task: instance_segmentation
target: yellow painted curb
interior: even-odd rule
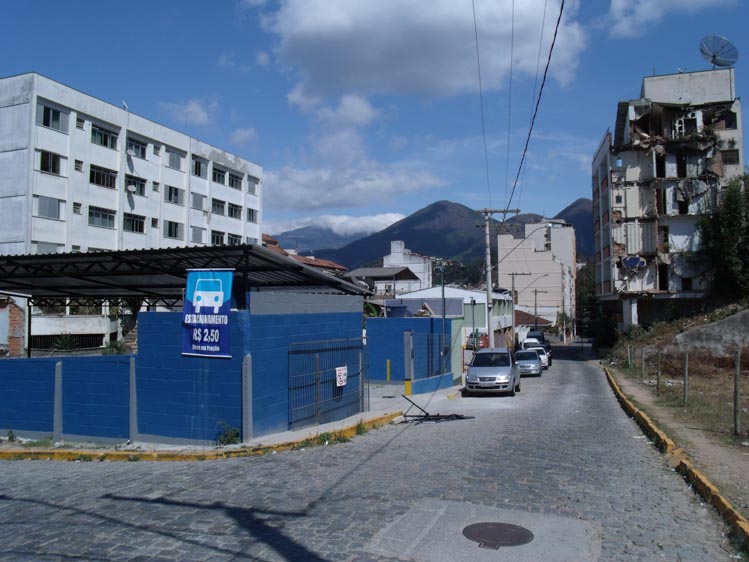
[[[213,450],[198,452],[150,451],[106,451],[100,452],[84,450],[44,449],[29,450],[25,449],[0,450],[0,460],[43,460],[87,462],[91,461],[200,461],[247,457],[315,445],[323,433],[318,433],[300,440],[265,446],[241,447],[237,449]],[[401,416],[403,412],[392,412],[366,421],[360,420],[355,424],[330,433],[332,438],[351,438],[357,435],[357,431],[368,431],[390,423]]]
[[[609,383],[613,390],[617,399],[628,414],[634,418],[643,431],[658,447],[660,451],[667,455],[670,464],[674,467],[705,501],[713,506],[733,532],[738,542],[745,550],[749,550],[749,523],[707,477],[692,464],[681,448],[677,448],[675,444],[663,431],[658,428],[649,416],[637,408],[628,400],[611,374],[608,368],[604,366],[603,368]]]

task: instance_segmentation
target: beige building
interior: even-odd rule
[[[517,308],[545,319],[556,325],[561,312],[565,312],[566,318],[575,319],[575,290],[576,268],[575,235],[574,228],[562,221],[550,221],[543,223],[526,224],[523,230],[498,236],[498,286],[509,289],[514,288]],[[560,330],[566,328],[569,333],[574,332],[574,326],[560,326]]]
[[[735,91],[734,68],[644,78],[640,98],[619,103],[614,134],[606,133],[594,157],[592,167],[592,193],[594,216],[596,294],[609,312],[614,314],[621,329],[658,320],[672,311],[684,311],[699,304],[709,286],[706,266],[693,258],[700,245],[697,224],[701,216],[717,204],[721,188],[743,171],[741,116],[740,102]]]

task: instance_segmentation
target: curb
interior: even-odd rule
[[[220,450],[211,450],[203,452],[137,451],[114,451],[96,452],[85,450],[55,449],[31,450],[19,449],[0,450],[0,460],[33,460],[78,461],[82,462],[95,461],[176,461],[182,462],[195,461],[206,461],[255,456],[305,447],[314,445],[316,440],[326,433],[335,437],[348,439],[357,435],[357,428],[362,427],[367,431],[389,424],[401,417],[403,412],[391,412],[365,421],[359,420],[354,424],[335,431],[312,434],[302,439],[271,445],[258,444],[251,447],[245,446],[236,449]]]
[[[667,457],[670,465],[684,478],[705,501],[716,509],[726,523],[732,530],[739,544],[745,549],[749,549],[749,523],[707,477],[693,465],[681,448],[677,448],[674,442],[663,431],[659,429],[649,416],[637,408],[628,400],[606,366],[602,366],[607,379],[623,409],[634,419],[644,432]]]

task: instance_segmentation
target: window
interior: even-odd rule
[[[251,237],[247,236],[249,237],[246,237],[246,243],[249,244],[257,244],[258,242],[257,238]]]
[[[145,196],[146,184],[146,180],[135,176],[129,175],[125,175],[126,192],[142,196]]]
[[[206,203],[207,197],[201,194],[192,192],[191,197],[191,208],[198,210],[206,210]]]
[[[211,244],[214,245],[223,245],[224,243],[224,238],[225,234],[224,232],[212,230],[211,233]]]
[[[75,160],[75,170],[79,172],[82,172],[83,170],[83,161],[79,160]]]
[[[221,200],[213,198],[212,201],[212,213],[220,215],[225,215],[225,202]]]
[[[82,212],[82,204],[79,202],[74,202],[73,205],[73,213],[76,214],[81,214]]]
[[[152,228],[158,228],[159,223],[159,219],[157,218],[152,218],[151,220],[151,224]]]
[[[198,243],[202,244],[204,241],[205,229],[200,227],[192,226],[191,229],[191,243]]]
[[[113,229],[115,228],[115,216],[116,212],[112,210],[93,206],[89,206],[88,223],[91,226]]]
[[[44,242],[32,241],[32,254],[39,254],[58,253],[64,251],[64,245],[55,243]]]
[[[73,253],[77,253],[81,251],[81,246],[79,245],[72,245],[71,248],[71,252]]]
[[[92,125],[91,136],[91,142],[112,149],[117,149],[117,144],[118,134],[103,128],[96,125]]]
[[[77,117],[76,120],[76,128],[81,129],[81,130],[84,129],[85,121],[83,118],[79,117]]]
[[[228,205],[228,215],[230,218],[239,219],[241,220],[242,216],[242,206],[230,203]]]
[[[49,128],[66,133],[68,132],[68,114],[58,109],[49,106],[42,103],[38,103],[37,108],[37,124]]]
[[[258,221],[258,211],[255,209],[248,208],[247,211],[247,221],[253,223],[257,223]]]
[[[725,150],[721,151],[721,155],[724,165],[739,165],[739,151],[736,149],[733,150]]]
[[[226,172],[220,169],[214,167],[212,176],[213,182],[221,184],[225,184],[225,180]]]
[[[237,245],[241,245],[241,241],[242,239],[241,235],[231,234],[232,233],[228,234],[228,238],[227,242],[229,246]]]
[[[64,201],[59,199],[35,195],[33,198],[33,216],[58,220],[65,220],[64,211]]]
[[[146,157],[147,143],[142,142],[136,139],[128,138],[127,141],[127,152],[130,156],[131,151],[133,156],[143,159],[147,158]]]
[[[239,190],[243,189],[242,188],[242,177],[235,174],[230,173],[229,176],[229,187]]]
[[[184,225],[180,223],[166,220],[164,223],[164,236],[167,238],[177,239],[182,240],[184,237]]]
[[[207,162],[203,160],[194,157],[193,160],[193,172],[192,172],[194,176],[203,178],[207,178]]]
[[[157,192],[159,192],[160,188],[160,186],[159,182],[153,181],[152,184],[152,191]]]
[[[123,218],[123,227],[124,231],[138,233],[145,233],[145,217],[133,214],[128,213],[124,213]]]
[[[175,204],[180,205],[184,205],[184,190],[174,186],[166,185],[165,197],[165,201]]]
[[[42,150],[40,153],[40,164],[39,169],[43,172],[58,175],[61,173],[61,167],[60,165],[61,159],[60,155]]]
[[[92,164],[90,167],[90,183],[104,187],[114,189],[116,188],[117,171],[116,171],[97,166]]]
[[[174,169],[181,171],[182,167],[182,155],[176,152],[171,150],[167,150],[168,161],[167,166]]]
[[[253,195],[257,195],[257,187],[259,183],[259,179],[252,176],[248,176],[248,193],[252,194]]]

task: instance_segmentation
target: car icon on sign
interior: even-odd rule
[[[222,288],[222,284],[220,279],[198,279],[193,294],[192,302],[196,313],[199,313],[202,307],[213,307],[213,314],[217,314],[224,300],[224,294]]]

